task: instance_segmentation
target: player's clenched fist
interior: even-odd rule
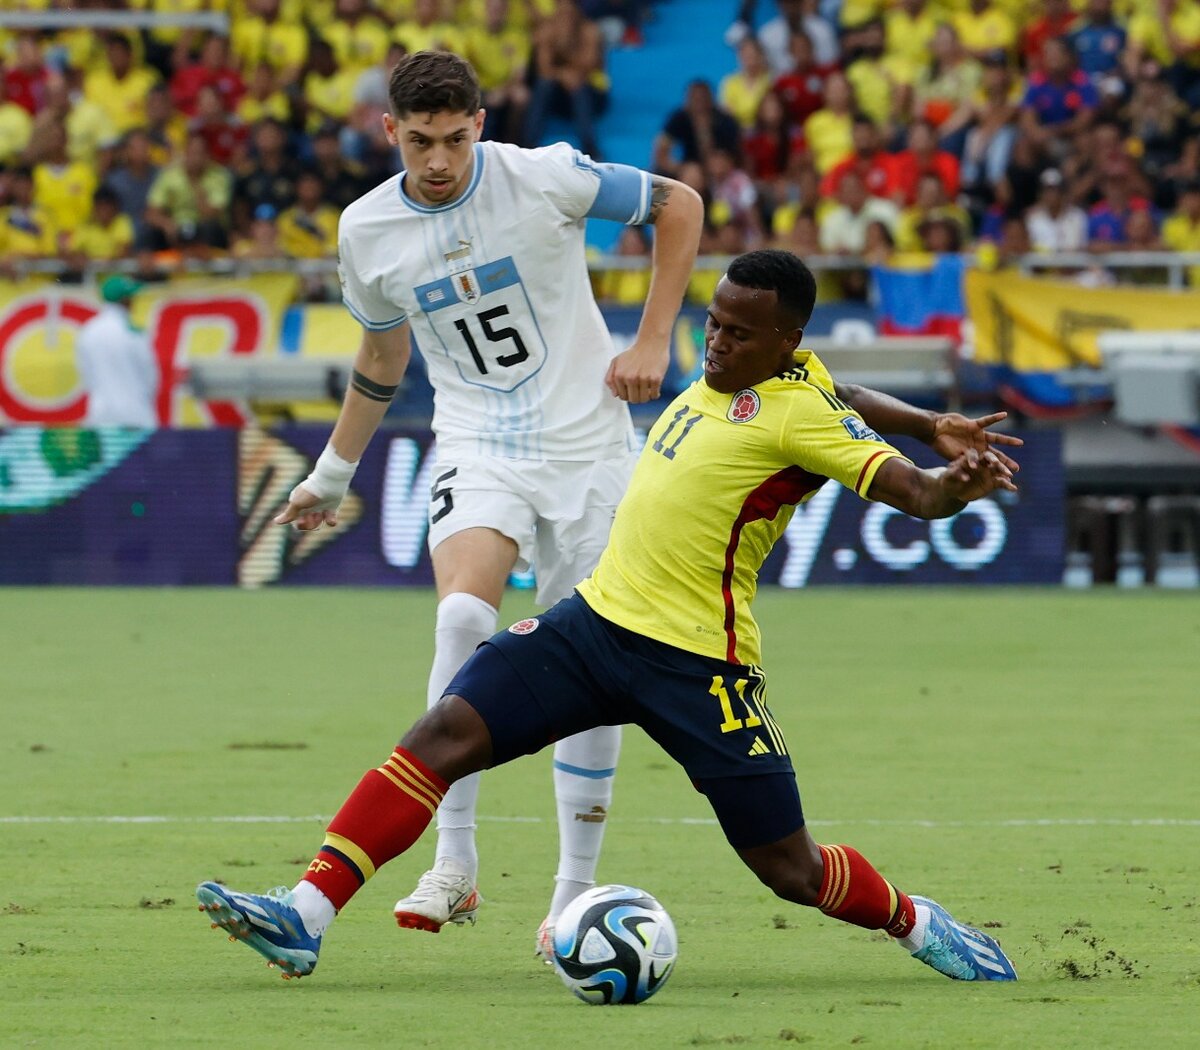
[[[631,403],[643,403],[660,397],[662,383],[669,363],[669,346],[646,345],[636,340],[631,347],[614,358],[605,377],[605,383],[614,396]]]

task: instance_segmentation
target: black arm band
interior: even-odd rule
[[[399,389],[399,384],[391,385],[386,385],[376,382],[365,376],[355,368],[351,376],[351,387],[359,393],[372,400],[385,403],[391,402]]]

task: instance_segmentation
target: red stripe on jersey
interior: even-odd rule
[[[783,506],[797,504],[804,496],[818,488],[828,479],[810,473],[797,466],[791,466],[777,472],[749,493],[730,531],[730,539],[726,549],[724,571],[722,577],[722,593],[725,611],[724,627],[727,638],[727,661],[737,664],[736,653],[737,639],[735,627],[735,609],[732,588],[736,554],[743,528],[754,521],[774,519]]]
[[[879,456],[888,454],[886,450],[880,450],[870,456],[864,464],[856,481],[855,486],[855,492],[860,495],[864,495],[860,490],[862,483],[867,472],[871,465]]]

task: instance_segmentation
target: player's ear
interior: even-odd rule
[[[479,141],[482,135],[486,113],[486,109],[480,108],[477,112],[474,119],[475,140]]]
[[[393,147],[399,145],[395,119],[389,111],[382,114],[382,123],[386,139]]]
[[[790,350],[795,350],[800,347],[803,337],[803,328],[797,328],[788,333],[787,338]]]

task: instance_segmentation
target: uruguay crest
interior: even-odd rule
[[[482,293],[474,270],[468,270],[453,276],[453,280],[460,300],[472,305],[478,301]]]

